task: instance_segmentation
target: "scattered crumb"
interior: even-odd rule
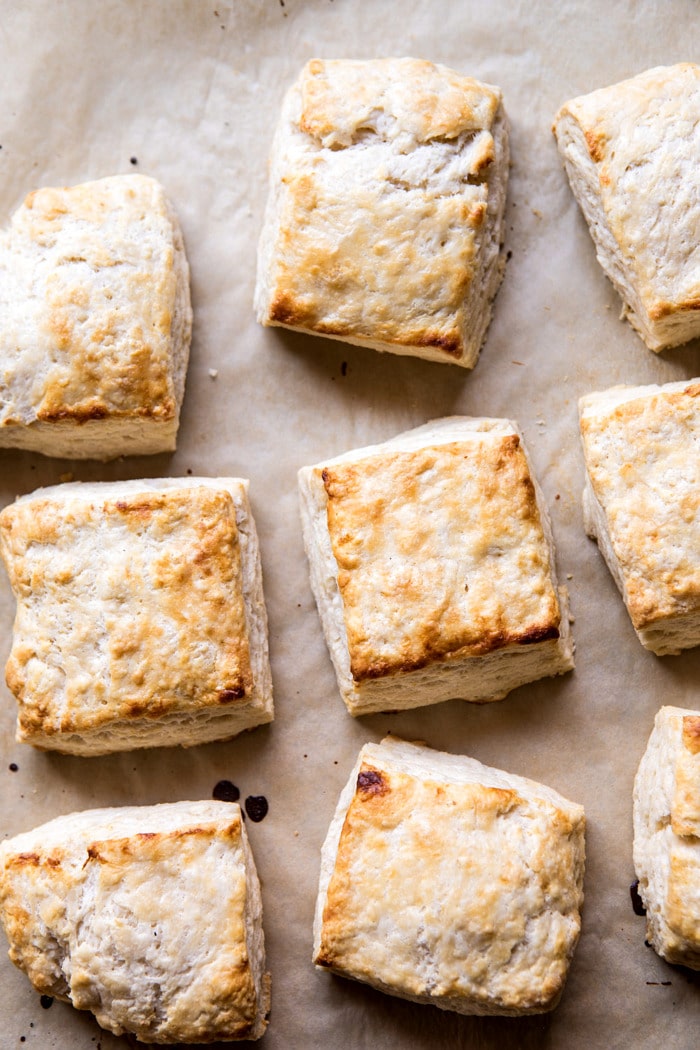
[[[566,575],[566,579],[569,580],[573,579],[573,574],[571,573],[567,573]]]
[[[570,624],[574,624],[576,621],[575,622],[575,617],[569,613],[568,620]]]
[[[294,831],[294,837],[299,837],[299,831],[298,830]]]
[[[60,482],[64,483],[68,483],[74,481],[74,474],[71,472],[67,472],[60,475],[59,478]]]
[[[550,310],[551,312],[551,307],[547,306],[544,306],[544,310],[549,312]]]
[[[560,500],[560,498],[561,498],[559,493],[558,492],[555,496],[555,500]]]
[[[542,212],[537,209],[532,208],[532,213],[536,218],[541,219],[542,217]]]
[[[130,163],[134,166],[138,165],[138,160],[136,156],[132,156],[130,159]]]
[[[512,360],[511,364],[512,363],[516,365],[523,366],[524,366],[524,362],[522,362],[518,360]]]
[[[216,379],[218,375],[218,369],[210,368],[208,371],[209,376],[213,379]]]

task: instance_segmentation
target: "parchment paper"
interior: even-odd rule
[[[0,685],[1,832],[10,835],[61,814],[86,807],[208,798],[218,779],[231,779],[245,796],[265,794],[271,807],[263,823],[248,825],[262,884],[273,1006],[263,1050],[287,1048],[628,1048],[698,1046],[699,976],[664,964],[644,943],[644,921],[631,911],[631,793],[633,777],[659,705],[698,706],[699,650],[661,660],[641,648],[598,549],[584,534],[580,504],[582,467],[576,419],[577,396],[618,383],[667,382],[700,374],[698,344],[655,357],[619,317],[620,302],[595,261],[593,246],[566,182],[550,131],[553,112],[566,99],[656,65],[699,57],[698,5],[691,0],[566,2],[362,0],[210,0],[206,2],[33,2],[0,6],[0,220],[4,223],[30,189],[136,170],[162,180],[182,220],[192,274],[194,339],[177,454],[100,464],[54,461],[30,454],[0,451],[0,507],[36,487],[72,477],[85,481],[207,473],[248,476],[261,540],[277,711],[275,723],[227,743],[87,759],[40,753],[14,742],[15,702]],[[512,252],[482,358],[473,372],[257,327],[252,312],[255,253],[266,193],[266,159],[282,93],[307,58],[407,55],[429,58],[502,86],[513,131],[506,247]],[[522,688],[502,702],[479,708],[457,701],[408,713],[351,719],[340,701],[308,583],[297,509],[297,467],[452,413],[512,416],[522,424],[553,518],[561,575],[569,580],[578,662],[575,673]],[[314,970],[309,959],[319,851],[340,790],[362,744],[389,731],[542,781],[585,805],[588,821],[584,928],[561,1004],[550,1016],[516,1020],[467,1018],[404,1002]],[[1,951],[0,1046],[112,1050],[130,1043],[101,1031],[92,1018],[58,1002],[47,1009]],[[0,664],[8,657],[14,604],[4,572],[0,577]]]

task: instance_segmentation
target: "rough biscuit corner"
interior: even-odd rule
[[[700,207],[700,140],[694,131],[700,121],[700,66],[688,62],[666,67],[655,67],[630,79],[570,100],[558,110],[553,128],[571,187],[590,229],[599,263],[623,299],[623,313],[650,349],[657,352],[700,337],[700,263],[696,246]]]
[[[255,305],[259,321],[386,351],[473,367],[485,337],[495,296],[503,275],[504,212],[508,169],[508,137],[500,90],[430,62],[406,58],[363,61],[311,60],[287,94],[272,149],[269,196],[259,248]]]

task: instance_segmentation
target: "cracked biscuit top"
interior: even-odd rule
[[[256,298],[259,320],[387,350],[474,365],[490,315],[490,303],[501,279],[499,260],[508,146],[499,90],[431,63],[414,59],[384,59],[370,62],[311,60],[286,98],[272,154],[270,198],[261,243]]]

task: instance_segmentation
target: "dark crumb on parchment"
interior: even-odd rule
[[[512,257],[513,253],[512,250],[508,250],[506,254],[506,260],[509,261]]]
[[[261,822],[267,814],[269,808],[267,799],[263,796],[248,796],[245,800],[245,810],[252,821],[256,823]]]
[[[46,1010],[50,1009],[54,1002],[54,998],[48,995],[42,994],[40,998],[40,1003],[42,1008]]]
[[[130,159],[130,163],[135,166],[139,163],[137,157],[133,156]]]
[[[12,772],[17,772],[19,768],[17,764],[18,763],[13,762],[9,764],[9,770]]]
[[[237,802],[240,798],[240,791],[237,786],[233,784],[230,780],[222,779],[214,787],[212,793],[212,797],[217,800],[228,802]]]

